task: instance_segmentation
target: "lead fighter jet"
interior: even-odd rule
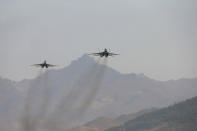
[[[87,55],[92,55],[96,56],[105,57],[117,55],[120,55],[118,54],[112,53],[107,51],[107,49],[103,49],[105,50],[102,52],[89,54]]]
[[[44,62],[40,64],[35,64],[31,66],[40,66],[41,68],[45,68],[57,66],[55,65],[47,64],[46,59]]]

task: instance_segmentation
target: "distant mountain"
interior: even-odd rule
[[[22,105],[21,103],[23,100],[20,89],[15,86],[16,83],[7,79],[4,79],[0,78],[0,130],[8,131],[14,129],[14,126],[16,126],[12,123],[16,123],[20,117],[18,113],[21,111]]]
[[[98,128],[100,130],[105,130],[111,127],[119,126],[121,123],[116,121],[117,120],[115,120],[108,118],[104,117],[100,117],[92,121],[87,123],[86,126],[93,128]]]
[[[107,66],[108,64],[107,59],[98,59],[94,60],[93,58],[86,55],[84,55],[78,59],[72,62],[69,66],[62,69],[53,69],[45,72],[41,69],[38,69],[38,77],[31,80],[24,80],[20,82],[15,82],[4,79],[0,79],[0,128],[5,131],[6,128],[4,123],[8,123],[7,120],[12,123],[16,119],[20,119],[17,117],[24,115],[24,110],[23,110],[25,103],[30,105],[35,108],[30,108],[31,110],[40,111],[37,116],[44,117],[45,113],[58,121],[58,119],[66,123],[71,127],[88,122],[100,116],[105,116],[110,118],[114,118],[124,114],[134,113],[144,109],[149,109],[154,107],[159,108],[164,107],[179,102],[197,95],[197,79],[184,79],[164,81],[157,81],[149,78],[142,74],[122,74]],[[12,125],[18,127],[22,126],[18,121]],[[26,96],[28,96],[32,99],[28,101]],[[7,117],[5,121],[4,117]],[[43,108],[42,110],[38,108]]]
[[[116,121],[121,123],[122,124],[123,124],[128,121],[131,120],[133,120],[138,117],[151,112],[158,110],[157,108],[153,108],[149,109],[145,109],[140,111],[136,113],[126,114],[120,116],[115,119]]]
[[[136,118],[136,119],[126,122],[123,126],[119,127],[112,128],[107,130],[108,131],[121,131],[119,130],[126,131],[196,131],[197,129],[197,97],[195,97],[193,98],[180,103],[173,105],[175,106],[170,106],[166,108],[160,110],[145,114]]]
[[[90,131],[103,131],[113,127],[116,127],[122,125],[126,122],[130,120],[132,120],[147,113],[153,112],[154,111],[158,109],[153,108],[152,109],[148,109],[140,111],[136,113],[122,115],[114,119],[109,118],[105,117],[99,117],[81,126],[78,126],[74,128],[67,130],[70,131],[79,131],[83,130]]]
[[[105,117],[99,117],[95,119],[94,120],[89,122],[86,124],[82,126],[78,126],[74,128],[67,130],[70,131],[79,131],[83,130],[90,131],[103,131],[110,128],[115,127],[120,125],[121,123],[118,122],[112,119]]]

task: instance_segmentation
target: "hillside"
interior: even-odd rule
[[[88,131],[103,131],[110,128],[115,127],[120,125],[121,123],[118,122],[112,119],[105,117],[99,117],[95,119],[82,126],[78,126],[74,128],[68,130],[71,131],[81,131],[82,129]]]
[[[166,108],[143,115],[133,120],[127,122],[121,127],[112,128],[107,130],[108,131],[120,131],[121,129],[125,131],[196,131],[197,129],[197,97],[195,97],[191,99],[185,101]]]
[[[121,115],[115,119],[117,121],[123,124],[124,123],[130,120],[132,120],[138,117],[143,115],[157,110],[157,108],[153,108],[149,109],[145,109],[140,111],[136,113],[127,114]]]
[[[121,125],[125,122],[129,120],[132,120],[138,117],[147,113],[152,112],[156,110],[157,109],[153,108],[151,109],[147,109],[140,111],[136,113],[127,114],[121,115],[118,117],[114,119],[109,118],[105,117],[99,117],[81,126],[78,126],[74,128],[68,130],[71,131],[79,131],[83,130],[90,131],[103,131],[113,127],[116,127]]]
[[[197,95],[197,79],[184,79],[164,81],[160,81],[154,80],[142,74],[137,74],[133,73],[127,74],[122,74],[108,66],[107,60],[103,59],[94,59],[86,55],[85,55],[74,61],[68,66],[61,69],[46,70],[38,69],[38,75],[35,79],[25,80],[18,82],[14,82],[4,79],[0,79],[0,95],[1,99],[0,104],[0,122],[0,128],[5,131],[7,130],[7,127],[18,127],[11,130],[14,131],[21,126],[21,121],[20,119],[24,117],[24,105],[33,106],[29,112],[36,114],[43,119],[46,114],[52,119],[53,118],[62,122],[66,129],[74,127],[77,125],[81,125],[98,117],[103,116],[110,118],[114,118],[124,114],[134,113],[144,109],[149,109],[154,107],[158,108],[165,107],[171,104],[179,102]],[[9,123],[9,125],[3,124],[4,123]],[[26,96],[30,98],[28,100]],[[63,123],[68,123],[67,125]]]
[[[86,124],[86,126],[94,128],[98,128],[99,130],[103,130],[113,127],[121,125],[120,124],[120,123],[116,121],[109,118],[104,117],[100,117]]]

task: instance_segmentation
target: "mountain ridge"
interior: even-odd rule
[[[91,81],[95,82],[99,88],[93,97],[83,119],[75,121],[74,125],[84,124],[89,121],[97,117],[101,116],[105,116],[111,118],[117,117],[122,114],[134,113],[141,110],[155,107],[158,108],[165,107],[172,104],[192,97],[197,95],[197,79],[183,79],[172,81],[162,82],[149,78],[142,74],[137,74],[133,73],[129,74],[123,74],[107,66],[107,61],[104,59],[94,59],[86,55],[84,55],[70,64],[70,65],[64,68],[60,69],[55,69],[49,70],[44,73],[42,69],[38,69],[39,76],[34,79],[26,80],[18,82],[5,81],[0,79],[0,88],[2,89],[6,87],[15,90],[15,89],[20,90],[15,93],[11,91],[3,91],[1,93],[3,98],[0,104],[1,105],[8,103],[7,98],[18,96],[12,101],[17,101],[17,109],[23,108],[25,97],[29,88],[33,86],[37,86],[36,89],[40,89],[44,86],[48,85],[47,89],[50,89],[50,96],[52,100],[50,104],[55,105],[60,102],[60,104],[64,105],[66,101],[66,96],[69,96],[73,89],[74,88],[79,89],[77,95],[87,96],[84,94],[92,90],[93,86]],[[99,78],[100,83],[97,82],[98,78],[94,79],[95,75],[101,74],[101,68],[104,72]],[[42,91],[42,96],[34,96],[40,98],[41,101],[46,93]],[[76,99],[77,103],[81,103],[81,99],[74,97]],[[8,119],[11,119],[12,114],[10,114]],[[59,102],[59,98],[64,99]],[[10,108],[11,112],[15,109]],[[80,84],[82,81],[83,85]]]
[[[106,130],[107,131],[119,131],[120,129],[124,129],[124,131],[134,131],[132,130],[139,131],[162,131],[166,130],[181,131],[196,131],[197,129],[196,122],[197,124],[197,117],[196,119],[197,111],[197,96],[192,98],[176,104],[165,108],[154,111],[150,113],[147,113],[132,120],[126,122],[120,127],[114,127],[110,129]]]

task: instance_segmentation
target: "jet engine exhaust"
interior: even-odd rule
[[[73,125],[77,120],[82,119],[92,103],[101,85],[104,78],[104,75],[106,71],[107,63],[108,63],[107,58],[102,59],[98,58],[96,63],[92,65],[88,71],[77,79],[74,83],[71,90],[65,96],[66,88],[59,94],[60,98],[57,105],[55,106],[53,110],[49,110],[52,98],[50,93],[49,76],[48,72],[43,73],[43,69],[40,69],[38,73],[38,77],[33,81],[28,90],[26,98],[25,97],[24,115],[22,119],[22,124],[24,131],[38,131],[36,130],[43,131],[58,131],[63,129],[67,129],[73,126]]]

